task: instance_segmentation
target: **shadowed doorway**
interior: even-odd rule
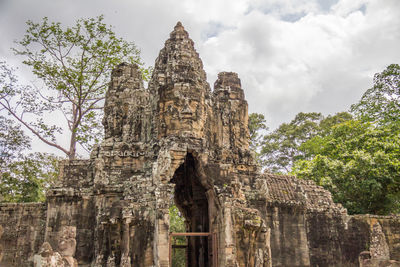
[[[183,164],[176,170],[171,182],[175,184],[175,191],[174,198],[175,204],[185,219],[185,230],[189,233],[207,233],[210,231],[209,224],[208,201],[206,195],[206,189],[201,185],[198,172],[196,168],[195,160],[192,154],[188,153]],[[207,267],[212,266],[212,257],[211,238],[204,236],[187,236],[186,239],[187,240],[185,249],[186,263],[186,267]]]

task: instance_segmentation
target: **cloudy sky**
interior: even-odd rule
[[[203,62],[210,84],[214,83],[217,73],[221,71],[233,71],[238,73],[248,101],[250,112],[259,112],[265,115],[271,128],[277,127],[280,123],[290,121],[299,111],[319,111],[325,115],[346,110],[361,97],[362,93],[371,86],[374,73],[382,71],[387,65],[400,62],[400,0],[139,0],[85,0],[0,0],[0,59],[6,60],[10,65],[19,66],[10,49],[15,39],[21,39],[25,31],[25,21],[30,20],[38,21],[45,16],[54,21],[71,24],[78,18],[96,16],[104,13],[106,23],[113,25],[118,35],[136,43],[142,49],[142,57],[147,65],[153,65],[156,57],[177,21],[181,21],[193,40]]]

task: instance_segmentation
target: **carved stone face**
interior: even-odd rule
[[[202,120],[204,103],[204,96],[201,89],[193,88],[189,83],[177,83],[165,93],[160,101],[160,117],[166,128],[164,133],[168,135],[171,134],[185,135],[188,133],[195,134],[197,137],[201,137],[205,119]]]

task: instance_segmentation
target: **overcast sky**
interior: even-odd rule
[[[142,57],[147,65],[154,65],[154,61],[177,21],[181,21],[193,40],[203,62],[209,83],[213,85],[219,71],[233,71],[238,73],[248,101],[250,112],[258,112],[264,114],[270,127],[275,128],[281,123],[290,121],[299,111],[314,111],[321,112],[325,115],[347,110],[351,104],[357,102],[365,90],[371,87],[374,73],[379,72],[391,63],[400,63],[400,0],[139,0],[92,0],[0,0],[0,58],[17,67],[18,61],[10,50],[14,39],[21,39],[25,31],[25,21],[29,20],[38,21],[46,15],[51,20],[71,25],[77,18],[97,16],[104,13],[106,23],[113,25],[118,35],[136,43],[142,49]]]

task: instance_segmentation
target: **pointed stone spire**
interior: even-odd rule
[[[194,47],[194,43],[192,39],[191,40],[188,33],[184,28],[181,22],[178,22],[170,34],[170,38],[165,42],[165,46],[160,52],[155,64],[153,79],[151,82],[160,82],[162,84],[167,81],[172,83],[181,82],[185,82],[194,83],[199,82],[203,83],[207,90],[209,91],[209,87],[206,81],[206,74],[203,68],[203,64],[199,56]]]
[[[241,87],[241,82],[239,78],[237,73],[231,72],[221,72],[218,74],[218,78],[217,80],[214,84],[214,95],[220,96],[229,96],[230,99],[239,99],[244,100],[244,92],[242,88]]]
[[[149,84],[149,90],[155,99],[153,109],[159,116],[153,124],[157,129],[158,137],[175,136],[181,136],[201,138],[204,134],[204,127],[206,112],[206,99],[211,100],[211,92],[210,87],[206,80],[206,74],[203,68],[202,62],[194,47],[194,43],[190,38],[188,33],[183,27],[181,22],[178,22],[170,34],[170,38],[165,42],[165,46],[160,52],[155,64],[152,78]]]
[[[184,28],[181,22],[179,20],[174,28],[173,32],[170,33],[170,38],[173,39],[182,38],[180,39],[189,38],[190,40],[188,33]]]

